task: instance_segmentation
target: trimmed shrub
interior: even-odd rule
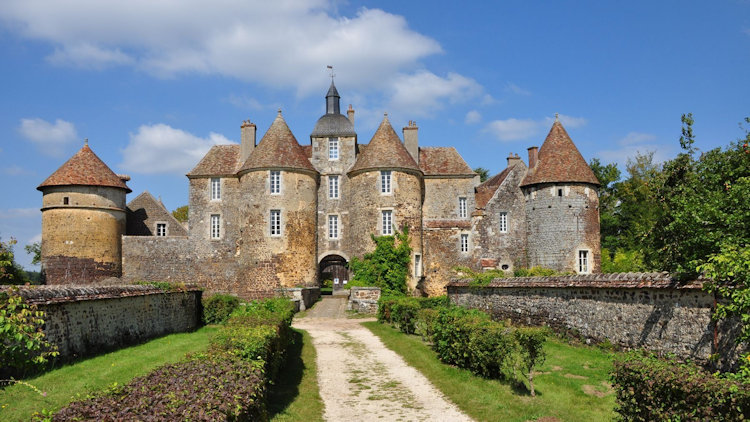
[[[392,323],[392,309],[398,298],[386,296],[382,296],[378,302],[378,307],[376,315],[378,322],[385,323]]]
[[[266,384],[260,370],[251,363],[233,356],[216,354],[199,356],[179,363],[162,366],[145,376],[136,378],[126,385],[89,399],[72,403],[55,414],[53,420],[58,421],[96,420],[101,421],[146,420],[184,420],[207,421],[223,420],[240,421],[267,420],[264,398]]]
[[[630,352],[616,359],[611,377],[617,394],[617,411],[623,420],[634,421],[653,421],[657,420],[682,421],[694,420],[735,421],[747,420],[750,416],[750,386],[737,381],[720,378],[693,364],[681,363],[673,359],[660,359],[642,352]]]
[[[489,378],[505,378],[504,372],[512,361],[512,355],[517,349],[512,330],[499,323],[491,321],[480,321],[472,324],[468,342],[465,346],[466,353],[470,356],[468,368],[475,374]]]
[[[409,334],[414,334],[415,330],[415,325],[417,312],[421,309],[418,299],[403,297],[404,298],[399,298],[392,304],[391,318],[391,322],[399,328],[402,333]]]
[[[482,321],[489,321],[490,317],[485,313],[475,310],[468,310],[464,308],[454,306],[439,309],[437,318],[434,325],[433,342],[433,348],[436,352],[440,360],[446,363],[455,365],[465,368],[470,368],[471,364],[471,356],[466,350],[465,346],[469,343],[472,329],[474,325]]]
[[[223,294],[216,294],[209,297],[204,297],[202,300],[203,314],[203,321],[207,324],[220,324],[227,320],[229,316],[239,305],[239,299],[235,296]]]
[[[435,325],[439,312],[437,309],[428,308],[419,310],[417,314],[415,326],[415,333],[420,335],[424,341],[432,342],[433,334],[434,336]]]

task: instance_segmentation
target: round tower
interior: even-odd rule
[[[348,174],[351,186],[351,202],[353,206],[350,217],[351,245],[352,255],[361,256],[375,249],[370,235],[392,235],[395,231],[408,227],[413,260],[415,255],[422,256],[422,221],[423,175],[416,162],[404,146],[386,116]],[[418,279],[412,277],[409,282],[409,290],[415,290]]]
[[[80,150],[36,188],[43,193],[41,267],[47,284],[89,284],[108,277],[120,277],[122,268],[121,237],[125,232],[126,222],[126,194],[132,191],[125,184],[129,177],[116,175],[90,148],[87,142]]]
[[[540,149],[529,147],[529,166],[527,174],[520,185],[524,193],[527,221],[527,254],[529,267],[538,266],[566,272],[573,272],[581,274],[600,272],[600,234],[598,188],[600,183],[557,118]]]
[[[242,283],[267,292],[279,287],[293,287],[300,284],[313,285],[317,284],[316,249],[316,201],[318,186],[318,174],[311,164],[302,148],[298,143],[279,111],[278,115],[259,143],[253,150],[238,172],[241,193],[240,210],[241,219],[239,229],[241,246],[238,258],[243,269]]]

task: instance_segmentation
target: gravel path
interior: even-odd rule
[[[293,321],[294,327],[307,330],[311,336],[317,353],[318,380],[325,407],[324,417],[328,421],[467,421],[471,420],[446,399],[421,373],[406,364],[400,356],[385,347],[379,339],[359,323],[365,320],[346,319],[344,311],[345,301],[337,298],[324,298],[304,318]]]

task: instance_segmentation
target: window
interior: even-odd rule
[[[270,236],[281,236],[281,210],[270,210]]]
[[[467,216],[467,199],[464,197],[460,197],[459,200],[459,218],[466,218]]]
[[[339,176],[335,175],[336,176],[328,176],[329,198],[330,199],[338,199],[339,197]]]
[[[588,261],[588,255],[589,251],[587,250],[579,250],[578,253],[578,273],[589,273],[590,271]]]
[[[563,189],[558,189],[558,191],[557,192],[559,197],[562,197],[563,195]]]
[[[211,178],[210,182],[211,188],[211,200],[220,200],[221,198],[221,185],[220,178]]]
[[[502,233],[507,233],[508,231],[508,220],[507,222],[508,213],[506,212],[500,212],[499,217],[499,231]]]
[[[67,197],[63,197],[63,205],[69,205],[69,197],[65,196]]]
[[[277,170],[276,171],[272,170],[270,172],[270,193],[273,194],[280,194],[280,184],[281,172]]]
[[[460,248],[461,252],[465,252],[464,253],[469,251],[469,238],[468,240],[469,235],[467,234],[461,234],[460,237]]]
[[[381,182],[381,194],[388,194],[392,193],[391,186],[391,171],[382,171],[380,172],[381,176],[380,180]]]
[[[166,236],[166,223],[157,223],[156,226],[156,236],[162,237]]]
[[[339,235],[338,230],[338,215],[329,215],[328,218],[328,235],[329,239],[338,239]]]
[[[419,254],[415,254],[414,257],[414,276],[417,278],[421,277],[422,274],[421,269],[421,255]]]
[[[329,160],[338,160],[339,158],[339,139],[337,138],[329,138],[328,145],[328,150]]]
[[[219,239],[220,237],[220,215],[216,214],[212,214],[210,218],[210,234],[212,239]]]
[[[381,233],[383,235],[393,235],[393,229],[392,210],[383,210],[381,214],[381,222],[382,220]]]

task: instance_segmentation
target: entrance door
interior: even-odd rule
[[[337,255],[329,255],[322,260],[320,264],[320,279],[321,283],[326,280],[330,280],[334,283],[332,285],[334,291],[342,289],[349,278],[349,272],[346,260],[342,257]]]

